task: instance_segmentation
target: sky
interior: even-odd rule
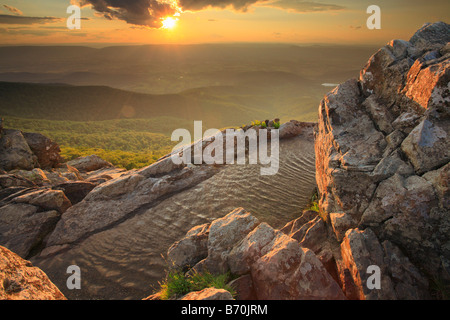
[[[309,1],[297,0],[4,0],[0,0],[0,45],[45,44],[90,44],[95,45],[118,44],[159,44],[232,43],[239,42],[313,44],[357,44],[364,45],[383,44],[393,39],[409,39],[424,23],[442,21],[450,23],[450,0],[313,0]],[[66,11],[70,5],[76,5],[81,8],[80,29],[68,29],[66,20],[73,14]],[[380,9],[380,29],[368,29],[367,22],[374,12],[367,13],[367,8],[371,5],[377,5]]]

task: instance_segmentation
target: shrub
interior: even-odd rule
[[[280,122],[273,122],[273,126],[275,129],[279,129],[280,127]]]
[[[202,289],[213,287],[219,289],[224,289],[230,292],[233,297],[236,296],[236,291],[230,286],[226,284],[234,278],[229,272],[224,274],[215,275],[208,272],[199,273],[198,271],[190,275],[186,275],[180,270],[170,270],[167,275],[163,283],[160,283],[160,290],[159,292],[161,300],[166,300],[179,298],[184,295],[190,292],[204,290]]]

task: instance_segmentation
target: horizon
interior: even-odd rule
[[[432,0],[425,3],[418,0],[410,1],[398,0],[392,1],[380,0],[376,3],[381,9],[381,29],[370,30],[365,24],[371,15],[367,13],[367,8],[375,3],[366,0],[356,2],[348,0],[313,1],[291,0],[248,0],[244,1],[228,0],[221,1],[220,5],[210,0],[195,1],[179,0],[171,0],[160,2],[156,0],[114,1],[104,1],[102,6],[92,0],[42,0],[39,4],[29,0],[12,1],[6,0],[0,7],[0,46],[80,45],[89,46],[144,45],[154,45],[173,44],[177,45],[198,44],[262,43],[308,45],[316,44],[349,45],[382,45],[391,40],[398,39],[408,40],[424,23],[441,21],[448,22],[450,17],[448,0]],[[80,29],[70,30],[67,26],[67,20],[72,16],[68,8],[71,4],[80,6]]]

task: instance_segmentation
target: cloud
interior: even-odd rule
[[[266,0],[178,0],[178,4],[180,8],[184,10],[197,11],[210,7],[221,8],[223,9],[227,7],[232,7],[236,10],[243,11],[247,11],[248,7],[256,3],[266,2]]]
[[[37,24],[44,24],[48,23],[59,22],[63,20],[64,19],[53,17],[38,17],[20,16],[14,15],[0,14],[0,24],[18,24],[22,25]]]
[[[268,3],[267,6],[279,8],[289,10],[300,13],[305,13],[320,12],[329,11],[342,10],[346,8],[339,5],[333,4],[321,3],[308,1],[296,0],[279,0],[277,1]]]
[[[90,5],[96,11],[95,15],[103,17],[110,20],[118,19],[137,26],[142,26],[154,28],[158,28],[162,26],[162,19],[168,16],[171,16],[182,11],[198,11],[210,8],[221,8],[219,9],[231,8],[237,11],[246,12],[249,7],[253,5],[260,5],[274,7],[301,13],[314,12],[345,9],[339,5],[297,0],[71,0],[72,4],[83,6]]]
[[[118,19],[134,25],[158,28],[162,26],[161,18],[172,16],[179,11],[179,9],[174,2],[160,0],[73,0],[72,3],[78,5],[84,6],[89,5],[103,17],[110,20],[114,19]]]
[[[18,15],[22,15],[23,14],[22,11],[21,11],[18,9],[14,7],[10,6],[4,4],[3,7],[4,7],[9,11],[14,14]]]

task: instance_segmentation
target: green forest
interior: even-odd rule
[[[162,156],[170,152],[178,142],[170,139],[172,131],[178,128],[184,128],[191,130],[193,124],[185,120],[168,117],[161,117],[149,119],[123,119],[100,121],[89,121],[85,122],[75,121],[62,121],[38,119],[27,119],[11,117],[4,117],[4,128],[18,129],[27,132],[35,132],[43,134],[58,143],[61,149],[61,154],[67,162],[81,156],[95,154],[118,167],[129,169],[145,167],[154,162]]]

